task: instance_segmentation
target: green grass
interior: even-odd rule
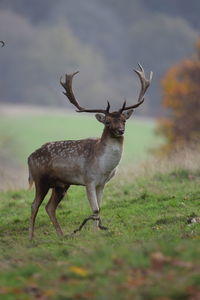
[[[92,223],[88,223],[82,231],[73,237],[71,233],[90,212],[84,189],[80,187],[72,187],[58,209],[58,218],[66,235],[61,239],[57,237],[44,208],[47,200],[41,206],[36,222],[35,239],[31,243],[28,239],[28,227],[31,203],[34,195],[34,191],[9,191],[0,193],[0,208],[1,214],[0,227],[0,297],[5,300],[42,299],[139,299],[145,300],[152,299],[199,299],[200,287],[200,223],[188,224],[188,218],[192,215],[200,215],[200,194],[199,189],[200,173],[196,171],[180,170],[175,170],[167,174],[157,174],[152,177],[142,177],[130,180],[122,185],[119,178],[109,183],[106,188],[101,213],[103,224],[109,227],[109,231],[94,231]]]
[[[26,163],[28,155],[45,143],[51,141],[70,139],[79,139],[91,137],[98,137],[101,135],[103,128],[102,124],[98,123],[94,116],[72,115],[68,114],[66,115],[39,115],[27,116],[23,115],[19,116],[1,116],[0,123],[0,128],[1,136],[6,136],[11,140],[13,140],[12,148],[17,157],[22,163]],[[124,153],[124,161],[127,162],[145,159],[149,154],[149,149],[159,143],[159,138],[154,135],[154,131],[155,125],[153,121],[144,121],[136,119],[135,121],[134,119],[127,122],[127,126],[125,138]]]

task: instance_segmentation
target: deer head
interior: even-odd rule
[[[133,112],[133,109],[128,110],[130,111],[122,112],[113,112],[105,115],[101,114],[96,114],[95,116],[98,121],[104,124],[105,128],[106,129],[110,132],[111,136],[115,137],[119,137],[123,135],[125,130],[125,126],[126,120],[130,117]]]
[[[104,124],[106,129],[110,132],[113,137],[119,137],[123,135],[125,130],[125,126],[126,120],[130,118],[135,108],[139,107],[144,101],[144,97],[145,93],[149,86],[151,82],[153,73],[151,71],[149,79],[145,79],[145,73],[143,68],[139,63],[139,70],[133,70],[138,76],[140,80],[141,87],[137,103],[130,106],[126,106],[126,100],[123,104],[119,110],[114,112],[110,112],[110,104],[111,103],[107,102],[107,106],[105,110],[103,109],[87,109],[80,106],[74,95],[72,88],[72,82],[73,78],[78,72],[71,74],[65,74],[65,82],[62,82],[62,78],[61,76],[60,83],[66,91],[63,93],[76,108],[78,109],[77,112],[97,113],[95,116],[98,121]]]

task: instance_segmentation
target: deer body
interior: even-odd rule
[[[89,139],[66,141],[60,141],[47,143],[30,155],[28,159],[30,173],[35,182],[40,178],[44,178],[49,183],[49,187],[53,188],[57,186],[61,187],[69,184],[72,185],[81,185],[86,186],[88,182],[94,182],[95,186],[105,184],[111,177],[121,158],[123,145],[123,138],[118,138],[106,137],[106,139],[103,138],[99,139]]]
[[[97,110],[85,109],[80,106],[75,98],[72,89],[72,81],[73,77],[76,73],[70,75],[66,75],[66,82],[60,81],[66,92],[64,93],[72,104],[77,107],[79,112],[97,112],[102,114],[95,114],[97,120],[105,125],[101,138],[92,139],[74,140],[51,142],[45,144],[30,155],[28,159],[29,173],[29,182],[31,186],[34,181],[36,190],[35,197],[33,202],[29,230],[31,240],[33,236],[35,220],[38,210],[49,189],[52,189],[52,194],[46,206],[46,210],[55,228],[58,235],[62,235],[63,233],[57,220],[55,212],[58,205],[71,185],[81,185],[86,187],[87,195],[93,214],[84,220],[80,227],[73,232],[81,230],[85,223],[89,220],[94,220],[96,225],[101,229],[107,229],[101,225],[101,220],[99,214],[101,201],[105,184],[113,177],[122,155],[125,126],[126,120],[130,117],[133,112],[133,108],[135,108],[142,104],[144,100],[144,94],[150,83],[152,75],[150,75],[150,80],[146,80],[143,68],[140,65],[140,71],[136,70],[141,82],[142,87],[139,96],[138,103],[126,108],[126,101],[118,112],[109,112],[110,106],[109,101],[106,110],[99,109]]]

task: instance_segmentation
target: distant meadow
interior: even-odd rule
[[[1,116],[0,121],[0,127],[1,135],[6,135],[8,140],[12,141],[13,145],[12,150],[16,160],[19,160],[22,164],[26,164],[26,162],[28,155],[45,143],[51,141],[74,139],[82,139],[90,137],[100,137],[103,130],[103,125],[99,123],[94,116],[88,116],[80,114],[59,114],[61,115],[50,113],[52,114],[36,115]],[[137,162],[138,160],[147,159],[150,155],[150,149],[157,145],[160,140],[155,134],[154,130],[155,128],[155,121],[137,118],[127,121],[126,127],[124,148],[123,163]]]

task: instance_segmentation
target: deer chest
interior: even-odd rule
[[[99,159],[99,168],[103,174],[108,174],[114,170],[117,166],[118,165],[121,158],[122,152],[122,147],[117,143],[115,144],[113,144],[107,145]]]

